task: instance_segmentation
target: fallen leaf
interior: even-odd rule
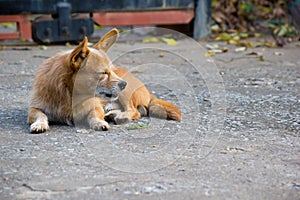
[[[230,38],[233,40],[239,41],[241,39],[239,35],[234,35]]]
[[[213,32],[217,32],[221,30],[219,25],[215,24],[216,25],[211,26],[211,31]]]
[[[253,55],[258,56],[262,56],[262,53],[260,52],[252,52],[245,54],[248,55]]]
[[[142,42],[143,43],[159,43],[160,42],[158,38],[154,37],[147,37],[143,39]]]
[[[239,36],[244,39],[248,38],[249,36],[249,34],[244,32],[242,33],[240,33]]]
[[[40,50],[47,50],[47,46],[43,45],[39,45],[38,48]]]
[[[242,52],[246,50],[246,47],[245,46],[241,47],[235,48],[235,52]]]
[[[277,34],[279,37],[282,37],[288,33],[288,30],[286,26],[282,26],[279,30]]]
[[[259,56],[259,61],[263,61],[261,62],[265,61],[263,56],[261,56],[263,55]]]
[[[241,41],[243,42],[238,42],[238,46],[243,46],[249,48],[253,48],[253,44],[251,42]]]
[[[207,51],[205,54],[205,57],[210,57],[214,55],[214,54],[216,54],[211,51]]]
[[[64,45],[69,48],[73,46],[69,43],[71,42],[68,42]]]
[[[210,50],[210,52],[215,53],[223,53],[222,49],[214,49]]]
[[[206,48],[210,50],[214,49],[218,49],[219,47],[219,45],[217,44],[208,44],[207,43]]]
[[[160,39],[168,45],[173,46],[174,46],[178,44],[178,43],[175,39],[171,38],[162,38]]]
[[[258,53],[256,52],[251,52],[249,53],[245,54],[247,55],[258,55]]]
[[[217,41],[221,41],[219,40],[225,41],[227,41],[233,38],[229,35],[231,34],[226,33],[222,33],[218,35],[215,39]]]
[[[216,53],[224,53],[228,51],[228,49],[229,48],[225,47],[221,49],[218,44],[208,44],[207,43],[206,48],[210,50],[207,52]]]
[[[269,47],[271,48],[276,46],[276,43],[274,42],[269,41],[265,41],[263,44],[264,46]]]
[[[229,41],[228,39],[228,44],[234,44],[236,45],[240,42],[238,40],[230,39]]]
[[[222,50],[223,53],[228,52],[228,48],[226,47],[225,46]]]
[[[281,56],[285,54],[282,52],[274,52],[274,55],[279,56]]]

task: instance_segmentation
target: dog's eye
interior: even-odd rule
[[[102,76],[106,74],[105,72],[98,72],[97,74],[101,77]]]
[[[100,77],[104,77],[105,75],[109,75],[110,73],[110,71],[106,70],[107,71],[98,72],[98,74]]]
[[[99,73],[99,80],[102,81],[106,80],[108,77],[109,76],[105,73]]]

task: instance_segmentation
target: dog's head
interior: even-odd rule
[[[88,39],[85,37],[83,41],[69,54],[67,61],[74,73],[74,91],[78,94],[90,94],[92,93],[96,96],[109,100],[114,100],[118,98],[120,92],[125,88],[127,83],[115,74],[112,70],[112,64],[109,58],[106,53],[110,47],[114,44],[118,37],[118,33],[117,29],[113,29],[106,34],[103,38],[91,48],[88,47]]]

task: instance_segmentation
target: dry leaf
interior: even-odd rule
[[[274,42],[269,41],[265,41],[263,44],[264,46],[269,47],[271,48],[276,46],[276,43]]]
[[[279,56],[281,56],[285,54],[282,52],[274,52],[274,55]]]
[[[219,45],[217,44],[208,44],[207,43],[206,48],[210,50],[214,49],[218,49],[219,47]]]
[[[239,47],[235,49],[235,52],[242,52],[246,50],[246,47],[242,46],[244,47]]]
[[[240,42],[238,40],[230,39],[229,41],[228,39],[228,44],[234,44],[236,45]]]
[[[68,42],[64,45],[69,48],[73,46],[69,43],[71,42]],[[89,45],[88,44],[88,46],[89,46]]]
[[[47,50],[47,46],[43,45],[39,45],[38,48],[40,50]]]
[[[222,50],[223,53],[228,52],[228,48],[226,47],[225,46]]]
[[[213,49],[211,50],[210,51],[210,52],[217,53],[222,53],[224,52],[220,49]]]
[[[258,55],[258,53],[256,52],[251,52],[249,53],[245,54],[247,55]]]
[[[244,32],[242,33],[240,33],[239,36],[243,39],[245,39],[249,37],[249,34]]]
[[[162,38],[160,39],[168,45],[173,46],[174,46],[178,44],[176,40],[172,38]]]
[[[213,32],[217,32],[221,30],[220,26],[216,24],[212,26],[211,27],[211,31]]]
[[[210,51],[208,51],[205,53],[205,57],[210,57],[214,55],[214,52]]]
[[[147,37],[143,39],[142,42],[143,43],[159,43],[160,42],[159,39],[158,39],[155,37]]]
[[[243,46],[249,48],[253,48],[253,44],[250,42],[243,41],[238,43],[239,46]]]
[[[263,56],[261,56],[263,55],[259,56],[259,61],[263,61],[261,62],[265,61]]]
[[[160,53],[159,56],[160,57],[164,57],[164,53]]]
[[[220,49],[218,44],[208,44],[207,43],[206,48],[210,50],[208,52],[216,54],[214,53],[224,53],[228,51],[228,49],[229,48],[225,47],[221,49]]]
[[[222,33],[218,35],[215,39],[217,41],[221,41],[219,40],[223,41],[227,41],[233,38],[229,35],[231,34],[226,33]]]

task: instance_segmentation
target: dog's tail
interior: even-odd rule
[[[172,120],[181,121],[182,118],[180,110],[173,104],[171,103],[157,98],[153,95],[152,94],[151,99],[148,109],[149,109],[149,116],[157,117],[159,118],[168,119]]]

